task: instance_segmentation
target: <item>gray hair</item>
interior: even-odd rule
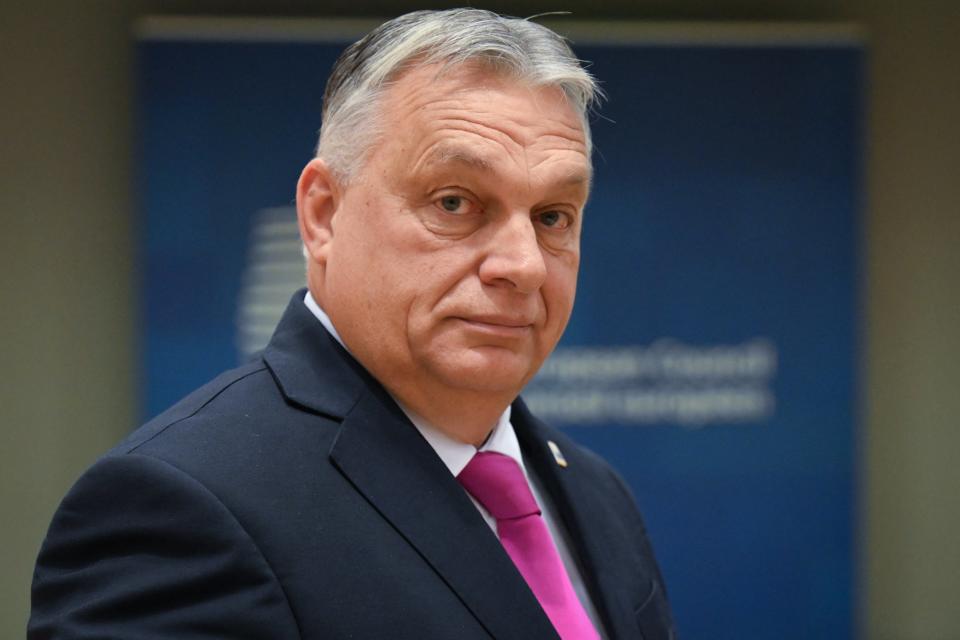
[[[381,25],[345,50],[336,62],[327,83],[323,100],[322,123],[317,152],[339,179],[346,183],[362,165],[369,151],[383,134],[379,107],[383,93],[402,73],[431,64],[441,64],[443,70],[472,61],[534,87],[553,86],[560,88],[579,117],[585,134],[588,154],[590,149],[589,111],[602,94],[595,80],[576,57],[564,39],[549,29],[529,20],[501,16],[485,10],[463,8],[438,11],[417,11],[400,16]]]

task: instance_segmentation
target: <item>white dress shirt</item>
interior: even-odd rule
[[[573,556],[564,531],[553,505],[541,487],[537,478],[529,473],[525,465],[515,431],[510,421],[511,407],[506,408],[483,445],[478,449],[471,445],[452,438],[394,398],[397,403],[427,442],[435,451],[454,477],[458,475],[478,451],[496,452],[511,457],[518,463],[526,478],[575,591],[585,610],[601,636],[605,638],[597,611],[588,593],[581,573]],[[349,352],[330,319],[308,291],[303,302],[334,338]],[[492,530],[497,533],[496,521],[482,505],[467,493],[469,497]]]

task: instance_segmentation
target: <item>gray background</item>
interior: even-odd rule
[[[149,14],[384,17],[425,5],[383,0],[358,7],[356,2],[92,1],[84,2],[2,2],[0,8],[0,316],[2,380],[0,394],[0,638],[22,637],[28,609],[30,573],[42,536],[58,500],[83,468],[134,426],[137,347],[134,184],[133,60],[132,29],[137,18]],[[569,0],[567,4],[540,2],[490,3],[486,7],[522,16],[564,7],[580,18],[628,18],[658,21],[852,21],[866,27],[870,50],[864,266],[865,305],[862,410],[865,422],[861,477],[865,494],[864,512],[858,515],[865,544],[861,567],[862,626],[865,638],[916,640],[960,639],[960,465],[956,464],[960,440],[960,209],[960,3],[924,1],[787,0],[779,1],[692,0],[589,3]]]

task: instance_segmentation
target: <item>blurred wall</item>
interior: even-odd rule
[[[3,375],[0,385],[0,638],[21,638],[28,610],[32,565],[48,521],[61,496],[86,465],[134,426],[136,381],[135,212],[133,208],[132,21],[145,14],[324,15],[387,16],[424,5],[384,0],[359,8],[346,1],[172,1],[150,0],[33,3],[7,0],[0,7],[0,348]],[[863,491],[863,637],[882,640],[960,639],[960,499],[960,466],[953,461],[960,452],[960,391],[960,80],[960,4],[950,1],[782,0],[777,3],[745,0],[611,1],[599,7],[582,1],[490,3],[489,8],[519,15],[573,7],[577,17],[671,20],[843,20],[863,23],[871,37],[865,271]]]

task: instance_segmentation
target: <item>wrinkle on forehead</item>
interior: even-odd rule
[[[487,158],[485,154],[474,149],[468,149],[460,144],[443,141],[429,147],[418,159],[413,168],[415,171],[427,166],[438,165],[458,164],[470,167],[485,173],[492,173],[495,167],[493,162]]]
[[[458,161],[482,170],[489,170],[505,156],[518,164],[530,169],[556,161],[568,160],[576,156],[582,160],[589,174],[590,167],[582,137],[568,137],[567,131],[558,132],[548,124],[538,123],[520,124],[497,113],[486,114],[466,105],[455,111],[444,108],[444,114],[435,114],[431,104],[417,115],[417,120],[430,120],[431,126],[424,136],[412,142],[411,154],[417,166],[446,161]],[[574,130],[568,133],[576,134],[580,130]]]
[[[480,132],[489,130],[505,137],[518,146],[529,147],[548,138],[554,138],[565,141],[570,145],[585,149],[585,138],[579,122],[574,119],[572,113],[568,113],[570,122],[565,122],[557,116],[558,110],[551,108],[543,108],[541,96],[531,92],[527,104],[534,103],[539,107],[535,113],[543,116],[538,118],[531,115],[522,116],[517,111],[508,116],[503,112],[504,103],[519,102],[523,99],[494,88],[488,90],[471,90],[459,99],[455,97],[433,100],[422,94],[415,96],[408,106],[410,115],[418,114],[422,117],[428,117],[438,124],[459,122]]]
[[[589,188],[591,168],[585,157],[583,145],[559,136],[534,137],[530,144],[518,144],[514,137],[508,136],[501,128],[471,121],[450,120],[435,128],[422,138],[414,141],[408,157],[412,158],[411,173],[445,167],[456,166],[492,175],[499,173],[525,174],[527,184],[551,182],[563,187],[584,184]]]
[[[495,174],[497,170],[497,163],[493,160],[489,159],[487,154],[481,150],[465,146],[457,142],[443,141],[428,147],[411,168],[414,173],[437,166],[460,165],[483,173]],[[557,185],[563,187],[585,185],[589,186],[590,178],[589,171],[585,172],[581,168],[571,167],[567,171],[560,173],[555,179]],[[557,156],[550,154],[551,151],[568,150],[564,148],[546,149],[546,155],[531,164],[525,154],[524,158],[528,163],[530,171],[535,171],[557,160]]]
[[[563,91],[558,87],[536,87],[479,69],[466,66],[459,75],[438,77],[429,66],[416,69],[402,76],[388,91],[384,98],[384,115],[400,126],[405,118],[426,110],[432,111],[440,118],[444,113],[463,118],[465,113],[473,115],[467,118],[474,121],[491,115],[501,119],[504,100],[537,105],[537,111],[552,114],[548,119],[529,117],[522,119],[517,116],[511,118],[515,131],[504,130],[518,145],[529,145],[533,141],[518,135],[525,128],[546,128],[555,130],[541,132],[568,138],[585,146],[583,126]],[[484,110],[485,102],[496,114]]]
[[[401,146],[401,156],[408,159],[410,169],[415,172],[435,165],[458,164],[485,172],[508,171],[525,173],[527,183],[557,182],[565,186],[574,183],[589,183],[592,168],[587,153],[586,137],[580,121],[561,89],[554,87],[532,87],[504,77],[485,73],[469,72],[462,76],[438,78],[421,68],[403,76],[389,89],[383,104],[387,129],[397,132],[393,140]]]
[[[584,170],[572,167],[558,176],[556,181],[559,186],[578,186],[582,185],[589,189],[592,177],[590,164],[587,164]],[[531,173],[542,168],[557,158],[549,155],[528,165]]]

